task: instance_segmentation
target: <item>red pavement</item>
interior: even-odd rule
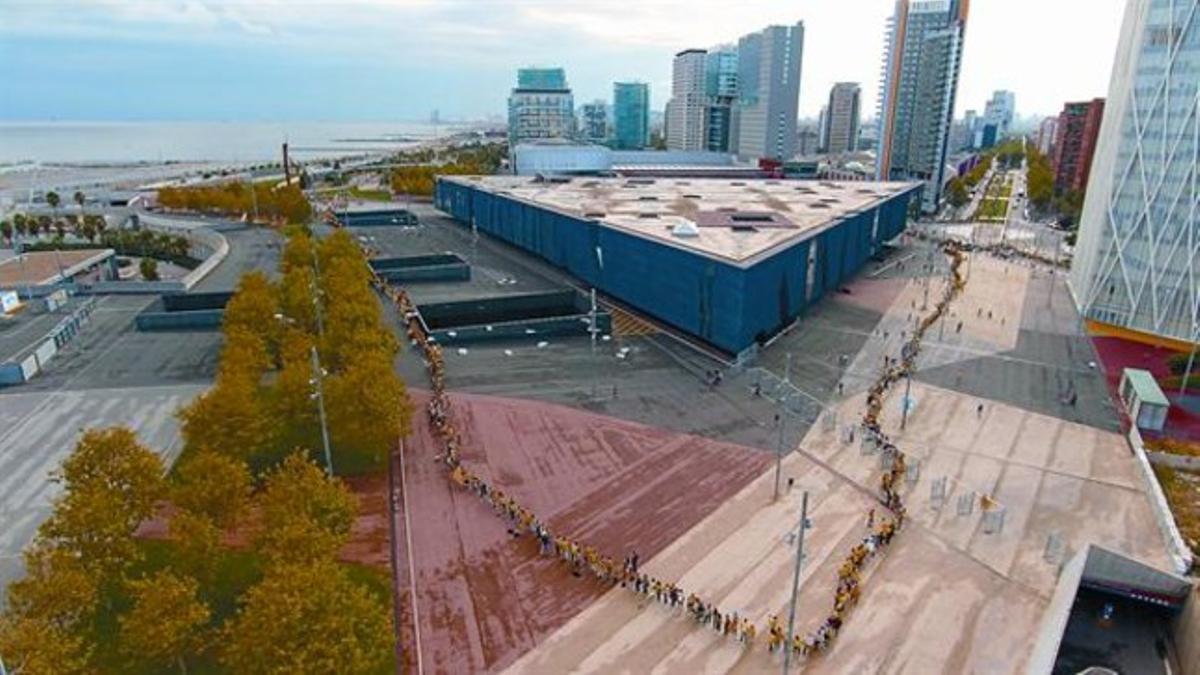
[[[1109,389],[1114,401],[1118,401],[1118,391],[1122,370],[1127,367],[1148,370],[1157,379],[1170,376],[1167,361],[1175,352],[1165,348],[1152,346],[1117,337],[1104,336],[1091,338],[1100,357]],[[1190,411],[1181,404],[1178,388],[1163,387],[1164,393],[1172,403],[1162,436],[1200,442],[1200,415]],[[1194,410],[1197,406],[1194,401],[1188,406]],[[1190,393],[1189,398],[1194,400],[1196,396]]]
[[[602,552],[618,559],[635,549],[645,562],[768,468],[772,457],[760,450],[667,431],[550,404],[476,395],[451,395],[458,427],[464,435],[463,464],[534,511],[554,531],[594,545]],[[413,619],[406,534],[411,535],[423,670],[427,673],[495,672],[507,666],[608,590],[592,578],[574,578],[563,565],[538,554],[537,544],[528,534],[514,540],[506,531],[506,524],[474,494],[452,484],[443,463],[435,459],[438,449],[423,412],[428,393],[409,390],[417,408],[413,432],[405,449],[406,498],[412,532],[406,533],[403,509],[397,513],[403,641],[407,672],[415,672]]]

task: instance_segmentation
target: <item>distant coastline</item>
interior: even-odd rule
[[[0,121],[0,171],[20,170],[26,165],[95,166],[129,166],[203,162],[250,162],[278,160],[281,144],[286,141],[299,160],[394,151],[439,138],[444,138],[479,125],[466,123],[390,122],[152,122]]]

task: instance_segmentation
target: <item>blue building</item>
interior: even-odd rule
[[[616,82],[613,86],[613,148],[620,150],[639,150],[644,148],[649,140],[649,84],[638,82]]]
[[[577,179],[549,182],[514,176],[474,177],[442,176],[436,186],[435,205],[458,220],[542,258],[602,292],[731,355],[746,353],[795,321],[812,304],[853,277],[881,247],[904,230],[909,200],[916,194],[920,184],[904,183],[642,179]]]

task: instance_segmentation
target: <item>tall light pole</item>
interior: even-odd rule
[[[328,475],[333,477],[333,469],[328,429],[324,403],[323,386],[324,371],[321,367],[315,341],[311,349],[311,355],[314,371],[314,377],[323,445]],[[321,292],[319,281],[319,259],[314,241],[312,250],[313,266],[312,290],[314,310],[318,331],[318,340],[323,339],[323,321],[320,302]]]
[[[1200,341],[1193,339],[1191,352],[1182,378],[1180,390],[1179,392],[1180,396],[1184,395],[1186,392],[1188,384],[1196,356],[1197,352],[1197,347],[1200,346]]]
[[[784,655],[783,674],[787,675],[789,670],[795,631],[795,619],[799,579],[804,554],[803,553],[804,535],[808,525],[807,515],[808,497],[808,491],[804,491],[802,498],[802,505],[800,522],[797,537],[797,546],[792,589],[789,612],[787,636],[786,641],[783,647]]]
[[[781,471],[781,465],[783,454],[783,447],[785,431],[786,417],[786,410],[782,410],[780,413],[776,413],[775,418],[776,425],[778,429],[778,436],[776,452],[776,464],[775,468],[773,502],[778,500],[780,491]]]

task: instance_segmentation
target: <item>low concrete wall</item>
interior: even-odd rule
[[[1147,450],[1146,454],[1151,464],[1155,465],[1166,466],[1175,469],[1179,469],[1191,471],[1200,471],[1200,457],[1175,454]]]
[[[577,335],[587,335],[590,321],[588,314],[540,319],[536,319],[481,325],[464,326],[448,329],[427,331],[441,345],[450,345],[501,339],[523,339],[540,340],[546,337]],[[601,333],[608,333],[611,329],[611,316],[606,313],[596,313],[596,326]]]
[[[461,263],[453,264],[378,270],[377,271],[378,276],[387,281],[397,283],[411,283],[441,281],[469,281],[471,277],[469,264]]]
[[[1176,618],[1173,626],[1174,640],[1182,675],[1200,675],[1200,589],[1193,589],[1185,606]]]
[[[181,221],[151,214],[141,214],[140,221],[149,228],[187,237],[192,245],[191,253],[194,258],[203,259],[202,263],[182,278],[183,290],[189,290],[210,273],[229,254],[229,244],[224,236],[200,223],[187,221]]]
[[[1037,634],[1038,638],[1031,652],[1026,668],[1027,675],[1051,675],[1058,651],[1068,623],[1076,594],[1081,581],[1089,549],[1086,545],[1062,568],[1048,607],[1043,613],[1041,627]]]
[[[25,351],[12,360],[0,364],[0,386],[16,385],[30,380],[39,372],[44,369],[49,361],[82,330],[82,326],[88,323],[97,301],[93,298],[88,298],[71,313],[56,324],[54,328],[47,332],[43,340],[35,347]]]
[[[1167,544],[1168,551],[1173,561],[1174,571],[1180,574],[1188,574],[1193,564],[1193,557],[1179,530],[1162,489],[1148,459],[1143,440],[1135,425],[1131,425],[1127,439],[1133,451],[1137,467],[1152,508],[1152,512]]]
[[[179,311],[172,312],[164,311],[146,311],[138,314],[135,318],[135,325],[139,331],[186,331],[219,329],[222,324],[224,309],[207,310]]]
[[[84,285],[79,285],[79,292],[85,294],[155,294],[182,293],[187,290],[187,286],[181,281],[107,281]]]

